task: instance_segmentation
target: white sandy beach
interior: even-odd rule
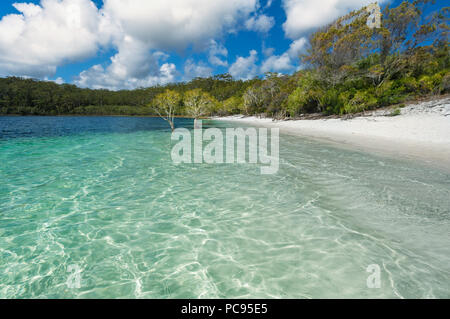
[[[388,116],[392,110],[374,111],[366,116],[354,118],[349,120],[337,119],[304,120],[288,121],[274,121],[270,119],[262,119],[254,117],[246,117],[238,116],[213,118],[216,120],[240,122],[246,125],[272,127],[278,127],[282,133],[291,134],[318,139],[336,144],[341,146],[393,156],[418,160],[450,171],[450,98],[408,105],[401,110],[401,115],[393,117]]]

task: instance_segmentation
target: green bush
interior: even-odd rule
[[[341,110],[341,114],[345,114],[358,113],[373,109],[377,106],[378,102],[377,98],[370,91],[366,90],[367,91],[357,91],[353,98],[346,103]]]
[[[394,109],[389,115],[389,116],[393,117],[401,115],[401,109],[397,107],[397,108]]]
[[[443,75],[442,73],[438,73],[434,75],[431,78],[433,85],[433,89],[432,93],[435,94],[440,94],[442,90],[442,85]]]
[[[242,98],[233,96],[226,100],[222,102],[222,106],[218,105],[217,109],[215,110],[217,114],[221,115],[238,114],[243,110],[243,103]]]
[[[419,87],[419,85],[417,81],[414,77],[406,77],[402,79],[399,82],[405,89],[406,92],[416,92]]]
[[[324,112],[327,114],[331,114],[338,113],[341,105],[340,100],[340,91],[336,89],[329,89],[318,95],[317,98],[319,101],[320,111]]]
[[[381,86],[377,87],[375,91],[375,97],[377,98],[379,107],[384,106],[390,105],[397,104],[405,100],[408,96],[406,88],[399,80],[394,81],[388,81],[384,82]]]
[[[434,89],[434,85],[432,77],[428,76],[429,75],[425,75],[421,77],[418,82],[419,86],[419,90],[420,94],[425,95],[432,93]]]
[[[444,93],[449,93],[450,91],[450,72],[447,72],[443,77],[441,83],[441,92]]]
[[[317,112],[316,92],[309,90],[308,91],[301,87],[299,87],[288,97],[286,105],[286,110],[291,117],[294,117],[299,114]]]

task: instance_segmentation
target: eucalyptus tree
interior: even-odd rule
[[[163,93],[161,93],[154,98],[153,103],[154,109],[157,114],[163,119],[168,122],[171,128],[172,132],[175,130],[175,115],[180,105],[181,100],[181,96],[178,92],[171,90],[167,90]]]
[[[194,127],[198,129],[198,119],[201,117],[206,115],[211,112],[214,105],[215,105],[215,101],[213,97],[209,94],[205,92],[200,89],[195,89],[189,91],[184,94],[184,98],[185,112],[190,116],[194,118]]]

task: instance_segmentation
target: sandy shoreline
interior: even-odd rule
[[[275,122],[270,119],[263,119],[252,117],[233,116],[229,117],[217,117],[213,120],[240,122],[246,125],[280,128],[282,133],[312,138],[332,143],[338,146],[378,153],[378,154],[411,159],[450,171],[450,98],[410,105],[403,108],[400,116],[391,117],[386,116],[391,111],[376,111],[369,115],[348,120],[336,119],[303,120],[289,121],[279,121]]]

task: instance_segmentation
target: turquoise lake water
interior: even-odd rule
[[[450,174],[411,162],[346,150],[299,137],[280,135],[280,169],[277,175],[261,175],[258,165],[174,165],[170,156],[172,145],[166,123],[158,119],[109,117],[0,117],[0,298],[450,298]],[[368,265],[379,265],[381,280],[379,289],[368,289]],[[79,270],[79,287],[71,287],[68,282],[74,268]],[[177,126],[193,127],[190,120],[178,120]],[[232,124],[206,121],[206,125],[224,127]]]

